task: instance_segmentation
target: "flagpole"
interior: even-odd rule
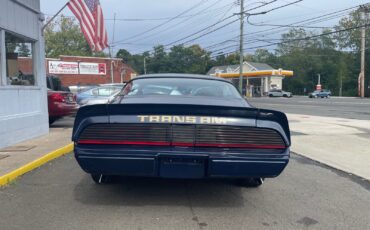
[[[42,33],[43,33],[45,28],[59,15],[61,11],[62,11],[66,8],[69,3],[69,1],[54,15],[42,28]]]

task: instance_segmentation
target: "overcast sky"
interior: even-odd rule
[[[171,43],[199,44],[203,47],[209,47],[208,50],[218,53],[223,52],[227,53],[237,49],[239,29],[239,22],[230,23],[238,17],[232,17],[200,33],[190,36],[190,35],[238,12],[240,7],[235,0],[137,0],[100,0],[103,10],[110,43],[113,38],[113,18],[116,13],[115,34],[114,38],[115,44],[114,49],[124,48],[133,53],[139,53],[151,49],[154,45],[163,44],[169,48]],[[250,17],[251,23],[288,24],[328,14],[370,2],[365,0],[304,0],[298,3],[261,15]],[[255,26],[245,23],[246,43],[245,47],[252,49],[245,52],[253,52],[253,47],[270,44],[260,40],[279,38],[281,33],[287,32],[288,28],[276,28],[276,26]],[[68,0],[41,0],[41,11],[48,16],[55,14]],[[309,26],[328,27],[335,25],[341,17],[347,15],[350,11],[344,11],[337,14],[333,14],[331,18],[325,18],[316,23],[310,23]],[[255,13],[272,9],[295,1],[293,0],[278,0],[273,3],[249,12]],[[259,6],[264,2],[269,2],[273,0],[245,0],[245,8],[250,9]],[[198,36],[216,29],[228,23],[224,28],[197,39]],[[62,13],[67,16],[74,16],[67,7]],[[318,28],[308,28],[311,30],[322,31]],[[131,21],[125,19],[141,19]],[[210,46],[221,42],[225,42],[214,46]],[[182,16],[174,19],[178,14]],[[155,27],[158,28],[145,32]],[[274,47],[266,47],[272,49]]]

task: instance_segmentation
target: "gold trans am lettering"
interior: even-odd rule
[[[227,118],[213,117],[207,117],[201,116],[203,117],[189,116],[180,116],[160,115],[138,115],[137,118],[138,116],[140,122],[159,123],[189,123],[194,124],[198,123],[205,124],[227,124],[228,120]]]

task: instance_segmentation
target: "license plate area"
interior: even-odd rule
[[[206,159],[202,158],[180,157],[177,156],[173,157],[159,157],[159,173],[160,177],[167,178],[201,178],[205,177],[206,167]]]

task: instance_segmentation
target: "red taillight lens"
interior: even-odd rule
[[[190,143],[172,142],[153,142],[145,141],[147,142],[141,141],[121,141],[111,140],[113,141],[107,140],[80,140],[79,139],[78,144],[93,144],[114,145],[142,145],[163,146],[177,146],[198,147],[209,147],[230,148],[241,148],[262,149],[284,149],[287,147],[283,145],[268,145],[246,144],[218,144],[208,143],[196,144]]]
[[[65,102],[65,97],[60,93],[54,93],[51,95],[50,96],[53,101],[60,102]]]

